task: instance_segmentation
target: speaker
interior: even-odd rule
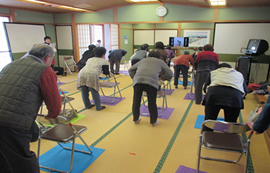
[[[269,45],[267,41],[265,40],[260,40],[260,42],[258,46],[257,52],[257,56],[258,55],[264,54],[269,48]]]
[[[247,57],[238,57],[236,63],[235,69],[241,73],[242,73],[245,80],[248,85],[249,82],[249,78],[250,68],[250,64],[251,58]]]

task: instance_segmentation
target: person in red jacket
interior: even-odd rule
[[[184,51],[184,54],[177,57],[178,58],[174,60],[174,83],[176,90],[178,87],[178,80],[180,72],[181,71],[182,71],[183,79],[183,86],[185,90],[187,88],[188,78],[188,72],[189,66],[194,64],[194,61],[192,55],[189,55],[189,51]]]
[[[214,50],[213,46],[210,44],[206,44],[203,48],[203,52],[199,53],[195,61],[194,65],[195,71],[196,69],[195,84],[195,103],[197,104],[201,104],[202,98],[202,89],[205,82],[211,71],[216,69],[219,64],[219,58],[217,54],[213,52]]]

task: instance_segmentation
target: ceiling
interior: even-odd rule
[[[43,1],[53,3],[81,8],[88,9],[86,10],[96,11],[105,10],[110,8],[130,5],[133,4],[123,0],[41,0]],[[62,13],[71,12],[70,10],[58,8],[42,5],[35,4],[14,0],[0,0],[0,7],[11,7],[36,11],[39,11],[53,13]],[[270,0],[227,0],[227,7],[265,7],[270,6]],[[159,0],[166,4],[167,3],[173,4],[184,5],[200,7],[211,8],[209,5],[208,0]]]

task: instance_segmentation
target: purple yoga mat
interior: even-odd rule
[[[192,93],[193,94],[187,93],[184,98],[186,100],[195,100],[195,95]],[[203,100],[205,95],[202,95],[202,100]]]
[[[174,110],[174,108],[168,108],[164,110],[163,115],[158,117],[160,119],[169,119],[170,116]],[[143,105],[142,105],[140,109],[141,116],[150,117],[150,115],[144,115],[141,113],[149,113],[149,112],[148,108]],[[158,109],[158,114],[161,114],[162,110],[160,109]]]
[[[102,106],[103,105],[107,105],[114,106],[120,102],[124,99],[126,98],[124,97],[123,97],[120,99],[119,97],[115,97],[115,99],[113,103],[106,103],[102,101],[110,102],[114,99],[111,97],[106,97],[101,95],[100,97],[101,101]],[[91,103],[94,103],[93,99],[92,101],[91,99]]]
[[[123,74],[127,74],[129,72],[127,71],[119,71],[119,73]]]
[[[169,89],[171,90],[166,90],[166,95],[171,95],[174,91],[174,89]]]
[[[196,173],[196,169],[191,169],[193,168],[186,167],[182,165],[181,164],[175,173]],[[198,172],[201,173],[205,173],[207,172],[201,171]]]
[[[57,82],[57,85],[61,85],[66,83],[61,82]]]

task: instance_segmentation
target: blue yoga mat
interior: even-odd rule
[[[184,84],[183,83],[183,81],[179,80],[178,83],[180,85]],[[191,84],[190,80],[189,82],[188,80],[188,86],[192,85]]]
[[[66,94],[69,92],[63,91],[65,95]],[[63,92],[59,91],[59,94],[62,95],[62,93]]]
[[[204,119],[205,116],[203,115],[198,115],[196,120],[194,128],[199,129],[201,129],[201,124],[203,123]],[[223,117],[219,117],[218,116],[217,121],[224,121],[224,118]]]
[[[40,165],[44,166],[59,169],[57,170],[69,171],[70,166],[71,152],[71,151],[63,149],[63,148],[58,145],[53,148],[42,155],[40,156],[39,161]],[[96,148],[90,146],[90,147],[93,152],[91,155],[86,154],[78,152],[74,152],[73,168],[71,172],[74,173],[81,173],[93,163],[105,150],[105,149]],[[88,151],[88,150],[85,145],[75,144],[75,149],[79,149],[84,151]],[[69,144],[62,144],[67,147],[72,147],[71,143],[67,143]],[[41,168],[41,170],[45,171],[49,171],[48,170]]]

